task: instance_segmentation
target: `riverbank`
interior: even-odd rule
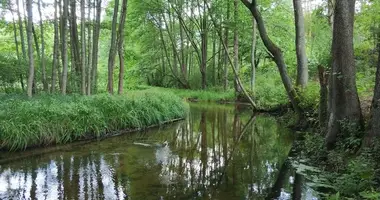
[[[65,144],[70,142],[104,137],[116,131],[123,130],[140,130],[153,125],[159,125],[165,122],[185,117],[188,112],[188,105],[180,98],[170,92],[136,91],[122,96],[112,96],[105,94],[90,96],[81,96],[77,95],[73,96],[45,95],[36,97],[32,99],[28,99],[22,96],[1,96],[0,111],[0,150],[7,151],[24,150],[28,148],[44,146],[55,144]]]

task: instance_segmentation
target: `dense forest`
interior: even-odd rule
[[[54,104],[58,107],[62,101],[82,106],[79,113],[84,116],[93,109],[104,106],[102,113],[111,113],[113,125],[104,130],[129,128],[122,124],[138,117],[126,116],[118,121],[117,112],[111,109],[134,109],[134,103],[125,107],[119,106],[128,99],[139,104],[140,113],[149,115],[150,111],[142,107],[146,104],[157,108],[156,116],[132,128],[139,128],[184,116],[186,108],[178,98],[174,99],[175,111],[164,114],[170,110],[170,95],[158,96],[168,91],[192,101],[243,102],[249,104],[254,111],[269,112],[287,109],[291,114],[294,128],[313,133],[306,137],[306,155],[322,163],[325,170],[343,174],[349,170],[349,160],[333,161],[334,156],[358,155],[356,159],[365,159],[373,175],[369,185],[374,188],[380,184],[376,168],[379,164],[379,157],[374,155],[379,146],[377,140],[380,134],[380,2],[376,0],[169,0],[115,0],[111,1],[93,0],[2,0],[0,7],[0,75],[0,109],[0,119],[18,123],[18,118],[9,119],[9,113],[14,112],[11,116],[31,112],[39,119],[48,120],[56,115],[40,117],[38,109],[30,110],[31,105],[41,108],[48,104]],[[41,142],[17,139],[22,133],[20,126],[4,125],[0,125],[0,148],[18,149],[50,143],[66,143],[73,135],[58,139],[47,137]],[[100,133],[104,126],[97,127],[96,122],[89,128],[85,126],[91,119],[101,121],[96,115],[78,129],[72,124],[74,131]],[[135,91],[155,91],[144,98]],[[336,189],[343,194],[350,197],[351,192]],[[21,119],[22,123],[31,124],[26,117]],[[30,126],[26,132],[40,129]],[[353,191],[352,195],[362,192],[363,187],[358,191]],[[374,189],[366,194],[377,195]],[[160,105],[159,101],[167,101],[166,105]],[[137,94],[141,101],[133,99]],[[52,112],[44,111],[46,116]],[[60,124],[61,128],[68,124]]]

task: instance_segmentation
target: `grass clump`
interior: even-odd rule
[[[0,149],[4,150],[19,150],[31,147],[53,144],[62,144],[81,139],[102,137],[112,132],[120,130],[127,130],[142,129],[149,126],[158,125],[164,122],[171,120],[185,117],[188,111],[188,106],[178,97],[171,93],[143,92],[133,92],[125,96],[112,96],[104,94],[91,96],[64,96],[44,95],[29,99],[19,96],[1,97],[2,101],[0,104]]]

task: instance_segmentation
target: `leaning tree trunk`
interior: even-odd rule
[[[305,30],[303,11],[302,4],[301,0],[293,0],[294,10],[295,19],[296,37],[296,43],[297,65],[297,76],[296,85],[300,87],[304,88],[307,86],[309,73],[308,75],[308,69],[306,51]]]
[[[111,36],[110,46],[108,64],[108,80],[107,89],[110,94],[112,94],[114,93],[113,82],[113,76],[115,57],[117,44],[116,41],[116,35],[117,29],[116,31],[117,18],[118,14],[119,0],[115,0],[114,10],[113,12]]]
[[[333,148],[339,135],[347,132],[347,130],[343,130],[342,120],[353,128],[361,129],[363,125],[363,120],[356,85],[356,70],[354,57],[353,34],[353,30],[355,10],[355,0],[341,0],[336,2],[334,18],[334,24],[332,50],[332,60],[331,81],[332,85],[330,86],[332,93],[330,97],[331,98],[331,110],[330,117],[326,139],[326,144],[329,149]]]
[[[369,130],[365,139],[365,141],[364,145],[369,146],[373,144],[375,138],[378,138],[380,135],[380,33],[378,33],[378,42],[377,46],[378,52],[379,57],[378,58],[377,68],[376,77],[375,87],[372,105],[371,112],[371,118],[369,122]]]
[[[256,75],[255,55],[256,51],[257,37],[257,25],[255,20],[253,16],[252,19],[252,36],[251,53],[251,82],[250,80],[251,86],[251,90],[254,94],[255,93],[255,89]]]
[[[295,111],[299,115],[299,119],[302,119],[303,112],[299,104],[299,98],[297,93],[292,84],[292,82],[287,72],[287,67],[284,60],[283,54],[281,50],[269,37],[261,14],[258,9],[256,0],[253,0],[251,4],[248,0],[241,0],[248,9],[249,9],[256,20],[261,38],[265,46],[272,55],[280,73],[281,78],[289,98]]]
[[[27,28],[27,43],[28,47],[29,65],[29,70],[27,86],[27,93],[28,97],[32,97],[33,93],[34,72],[34,57],[33,52],[34,54],[33,43],[33,34],[32,32],[33,20],[32,1],[33,0],[28,0],[26,1],[27,15],[28,19]]]
[[[122,5],[121,16],[119,25],[118,36],[118,46],[119,64],[120,66],[118,88],[118,93],[119,95],[123,93],[124,81],[124,69],[125,65],[124,60],[124,41],[125,33],[124,28],[126,19],[127,11],[127,6],[128,0],[123,0]]]

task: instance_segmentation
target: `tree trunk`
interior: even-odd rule
[[[248,0],[241,0],[248,9],[249,9],[256,20],[261,38],[265,46],[272,55],[280,73],[281,78],[289,98],[295,111],[299,115],[299,119],[302,119],[303,112],[299,105],[299,98],[292,84],[292,82],[287,72],[287,67],[284,60],[283,54],[280,48],[275,44],[273,42],[269,37],[261,14],[258,9],[256,0],[253,0],[251,4]]]
[[[238,20],[239,22],[238,15],[238,0],[234,0],[234,65],[236,69],[238,74],[240,73],[239,56],[239,43],[238,26]],[[241,91],[241,89],[235,77],[234,86],[235,90],[235,94],[236,98],[239,98]],[[240,99],[235,99],[238,100]]]
[[[85,22],[85,0],[81,0],[80,2],[81,12],[81,91],[82,95],[86,95],[86,54],[86,47]]]
[[[227,48],[226,47],[224,54],[225,52],[224,59],[224,91],[227,91],[228,87],[228,60],[229,52],[228,48],[229,40],[229,29],[228,25],[225,27],[225,33],[224,38],[225,36],[224,43]],[[231,3],[227,2],[227,20],[226,18],[227,24],[228,24],[229,24],[230,16],[230,4]]]
[[[13,30],[14,40],[16,48],[17,63],[20,67],[21,65],[21,59],[19,50],[19,46],[17,36],[17,30],[16,23],[13,12],[11,9],[12,20]],[[20,83],[23,91],[25,92],[25,89],[23,79],[23,75],[21,71],[19,75],[20,79]]]
[[[63,0],[63,6],[62,25],[61,33],[62,47],[62,63],[63,67],[62,72],[62,80],[61,85],[62,83],[61,90],[62,94],[65,95],[67,91],[67,87],[68,71],[68,63],[67,44],[67,29],[68,9],[68,0]]]
[[[306,88],[308,81],[308,66],[306,52],[305,30],[304,18],[303,14],[302,1],[300,0],[293,0],[294,11],[295,19],[296,41],[297,66],[297,76],[296,85],[302,88]]]
[[[115,57],[117,45],[116,40],[116,36],[117,30],[116,30],[118,11],[119,4],[119,0],[115,0],[115,3],[113,12],[111,36],[110,47],[108,63],[108,80],[107,89],[110,94],[112,94],[114,93],[113,82],[113,76]]]
[[[204,10],[202,18],[201,29],[201,58],[202,56],[200,70],[202,78],[202,88],[204,91],[207,87],[207,79],[206,75],[207,61],[207,39],[208,35],[207,20],[207,15],[206,10]],[[207,5],[206,0],[204,1],[204,5]]]
[[[91,95],[91,87],[92,83],[91,78],[92,58],[92,40],[92,36],[91,27],[89,23],[87,29],[89,30],[87,31],[88,37],[88,56],[87,67],[88,65],[87,74],[87,85],[86,89],[87,89],[86,93],[87,95]],[[88,0],[88,20],[92,19],[91,18],[91,0]]]
[[[20,11],[19,0],[16,0],[17,8],[18,21],[20,37],[21,42],[21,46],[23,58],[25,61],[27,56],[26,53],[25,43],[24,34],[22,20],[21,14]]]
[[[369,146],[373,145],[374,139],[378,138],[380,135],[380,34],[379,32],[377,37],[378,39],[377,48],[379,57],[378,58],[377,69],[376,76],[375,87],[372,105],[371,112],[371,117],[369,123],[369,130],[365,139],[364,146]]]
[[[27,93],[28,97],[32,97],[33,93],[32,92],[33,88],[34,76],[34,57],[33,52],[34,54],[32,33],[33,17],[32,4],[32,0],[28,0],[26,1],[27,15],[28,19],[27,30],[27,42],[28,46],[29,66],[29,70],[27,86]]]
[[[363,121],[358,94],[357,95],[356,82],[356,70],[354,57],[353,36],[353,30],[355,10],[355,0],[348,0],[344,1],[337,1],[336,3],[334,19],[333,41],[332,48],[332,56],[333,62],[331,74],[332,88],[331,103],[332,101],[330,118],[328,128],[328,132],[326,138],[326,144],[329,149],[333,148],[337,140],[338,135],[345,133],[348,130],[343,130],[342,120],[347,120],[343,123],[347,123],[354,128],[362,129]]]
[[[98,77],[97,73],[98,57],[98,51],[100,30],[101,10],[101,0],[95,0],[96,2],[96,21],[94,27],[93,36],[93,40],[92,63],[92,70],[91,74],[92,78],[92,87],[93,93],[97,93],[97,81]]]
[[[76,4],[76,0],[70,0],[70,37],[72,54],[71,54],[73,62],[71,64],[72,69],[74,69],[73,71],[75,72],[76,80],[80,80],[81,64],[81,55],[79,45],[78,30],[77,23]],[[79,88],[79,81],[77,81],[73,84],[78,88]]]
[[[53,58],[52,74],[51,93],[54,93],[56,88],[57,74],[58,63],[59,45],[59,33],[58,24],[57,5],[57,0],[54,0],[54,39]]]
[[[319,75],[320,89],[320,94],[319,113],[319,124],[321,132],[321,133],[325,133],[328,122],[328,115],[329,117],[328,108],[328,75],[326,72],[324,67],[320,65],[321,66],[318,66]]]
[[[251,82],[250,80],[251,86],[251,90],[254,94],[255,93],[255,89],[256,75],[255,55],[256,51],[257,37],[257,25],[254,17],[252,17],[253,28],[252,32],[251,57]]]
[[[42,17],[41,4],[41,0],[38,0],[38,10],[40,18],[40,29],[41,47],[41,61],[40,59],[41,65],[42,79],[43,87],[43,91],[48,92],[48,84],[46,76],[46,71],[45,54],[45,47],[44,34],[44,30]]]
[[[119,26],[118,33],[118,49],[119,61],[120,69],[119,74],[118,91],[118,95],[123,94],[124,80],[124,69],[125,65],[124,60],[124,44],[125,30],[124,32],[126,18],[127,12],[127,8],[128,0],[123,0]]]

